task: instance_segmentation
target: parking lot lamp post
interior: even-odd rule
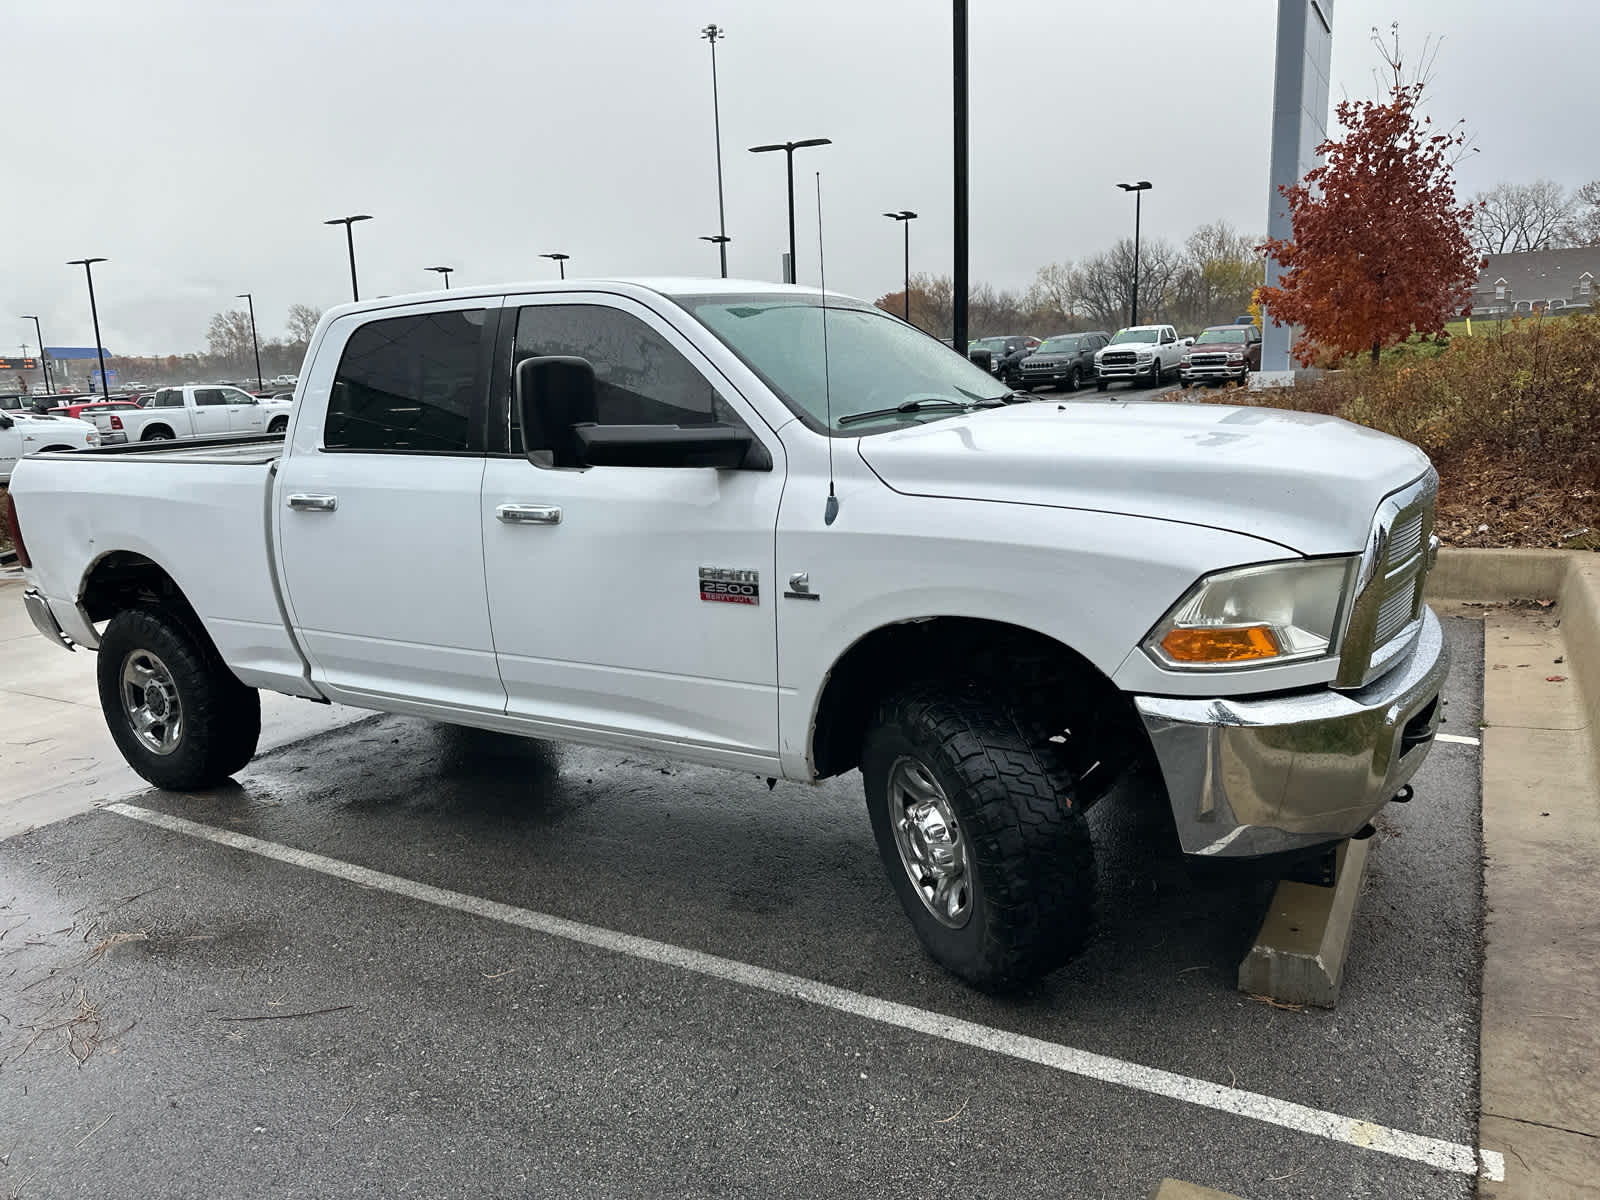
[[[726,245],[731,239],[726,236],[722,160],[720,137],[720,106],[718,92],[716,58],[715,48],[717,40],[726,36],[725,30],[713,23],[703,28],[700,35],[710,43],[713,90],[714,120],[719,216],[719,234],[716,242],[719,252],[721,278],[728,278]]]
[[[1133,326],[1138,324],[1138,292],[1140,257],[1139,253],[1140,239],[1140,213],[1142,197],[1142,191],[1149,189],[1153,186],[1150,181],[1139,181],[1135,183],[1117,183],[1118,187],[1127,192],[1134,192],[1136,201],[1136,209],[1134,251],[1134,265],[1129,324]]]
[[[323,223],[327,225],[344,225],[347,233],[347,246],[351,279],[353,301],[359,301],[359,292],[358,288],[352,229],[353,223],[373,219],[369,214],[358,214],[339,218],[331,219]]]
[[[699,239],[717,245],[719,250],[722,270],[722,277],[726,279],[726,246],[732,239],[722,234],[717,235],[701,235]]]
[[[48,357],[45,351],[39,319],[36,315],[29,315],[23,314],[22,319],[32,320],[36,328],[36,335],[40,351],[41,368],[46,394],[51,394],[53,390]]]
[[[264,391],[264,387],[259,352],[259,343],[253,309],[253,294],[249,293],[237,294],[236,298],[246,298],[249,309],[249,313],[255,362],[257,373],[258,391]]]
[[[560,252],[552,252],[539,255],[539,256],[557,261],[560,272],[560,279],[565,280],[565,261],[569,260],[570,255]]]
[[[909,235],[910,221],[917,218],[918,214],[907,209],[897,212],[884,213],[883,215],[902,224],[904,231],[904,298],[904,319],[909,323],[910,275],[909,268]]]
[[[831,144],[831,138],[812,138],[782,143],[764,145],[748,148],[753,153],[762,153],[780,151],[786,152],[788,208],[789,279],[784,281],[792,284],[797,281],[794,186],[793,177],[793,153],[796,149]]]
[[[444,290],[450,290],[449,278],[450,274],[456,269],[449,266],[433,266],[425,269],[431,272],[439,273],[443,279]]]
[[[81,265],[85,268],[98,361],[103,399],[109,400],[108,384],[104,360],[104,353],[98,321],[97,309],[92,278],[92,264],[108,261],[105,257],[93,257],[80,260],[71,260],[65,265]]]

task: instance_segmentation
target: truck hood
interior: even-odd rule
[[[1333,417],[1263,408],[1138,401],[1118,403],[1027,403],[970,413],[859,440],[859,454],[889,487],[904,494],[1104,511],[1204,526],[1251,535],[1308,555],[1358,552],[1365,544],[1378,501],[1428,470],[1427,456],[1408,443]]]

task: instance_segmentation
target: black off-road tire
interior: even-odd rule
[[[159,788],[190,790],[217,786],[246,765],[255,754],[260,732],[259,692],[241,683],[219,658],[204,634],[167,610],[140,608],[122,611],[108,624],[98,652],[97,672],[100,700],[108,729],[128,764],[141,776]],[[157,754],[137,737],[123,699],[122,671],[130,656],[143,651],[155,656],[169,673],[183,715],[176,747],[168,754]]]
[[[269,424],[267,430],[268,433],[275,433],[286,432],[288,423],[287,417],[280,417],[272,420]]]
[[[1075,802],[1071,771],[1054,744],[1016,715],[996,692],[977,683],[931,682],[912,686],[883,703],[873,717],[863,746],[862,771],[872,827],[891,883],[926,950],[940,965],[980,990],[998,992],[1018,988],[1064,964],[1082,949],[1091,933],[1095,879],[1091,844],[1085,819]],[[889,781],[894,765],[904,758],[912,758],[933,774],[953,808],[967,861],[972,893],[970,914],[961,928],[951,928],[932,915],[909,875],[896,844]]]
[[[1081,385],[1081,376],[1078,367],[1073,367],[1070,371],[1065,383],[1065,387],[1067,391],[1072,392],[1078,391]]]

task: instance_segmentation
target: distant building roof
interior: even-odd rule
[[[1600,280],[1600,246],[1587,246],[1489,255],[1474,287],[1473,306],[1476,313],[1518,310],[1526,311],[1535,306],[1556,308],[1589,307]]]
[[[51,359],[68,360],[96,359],[98,355],[97,349],[93,347],[46,347],[45,352]],[[99,351],[109,358],[114,356],[113,352],[102,347]]]

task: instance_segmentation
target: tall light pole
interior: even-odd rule
[[[108,383],[104,360],[104,353],[98,321],[97,309],[92,278],[92,265],[109,260],[103,257],[94,257],[81,260],[69,260],[66,265],[84,265],[88,288],[100,375],[103,399],[109,399]]]
[[[354,223],[373,219],[369,214],[358,214],[339,218],[331,219],[323,223],[327,225],[344,225],[347,233],[347,242],[353,301],[359,301],[355,256],[353,246],[353,235],[352,228]]]
[[[1129,325],[1133,326],[1138,324],[1138,300],[1140,253],[1140,223],[1142,192],[1149,189],[1154,185],[1149,181],[1139,181],[1135,183],[1117,183],[1118,188],[1135,194],[1136,206],[1134,253],[1134,266]]]
[[[557,261],[560,269],[560,279],[565,280],[565,261],[570,260],[570,255],[560,252],[543,253],[539,256]]]
[[[36,315],[29,315],[23,314],[21,319],[29,319],[34,322],[36,329],[36,334],[40,350],[41,368],[46,393],[49,394],[53,392],[48,356],[45,351],[39,319]]]
[[[442,276],[443,282],[444,290],[449,290],[450,286],[449,280],[450,274],[456,269],[450,266],[432,266],[425,269],[428,271],[438,273]]]
[[[264,387],[259,352],[259,342],[253,308],[253,294],[249,293],[237,294],[236,298],[246,298],[249,309],[249,314],[258,384],[258,391],[264,391]]]
[[[953,0],[953,64],[952,73],[953,95],[953,315],[952,338],[955,350],[965,357],[968,353],[969,244],[968,177],[969,126],[967,65],[968,17],[968,0]]]
[[[726,279],[726,246],[732,239],[724,235],[701,235],[699,239],[717,245],[721,256],[722,272],[722,277]]]
[[[713,23],[701,29],[701,37],[710,43],[712,72],[719,217],[719,232],[717,244],[719,250],[721,277],[728,278],[726,245],[731,240],[726,236],[721,146],[720,141],[720,107],[718,89],[715,46],[718,40],[726,36],[725,30]]]
[[[909,269],[909,235],[910,221],[916,219],[918,214],[909,210],[896,211],[882,214],[902,224],[905,236],[904,302],[904,319],[909,323],[910,274]]]
[[[797,281],[794,186],[793,175],[793,152],[797,149],[831,144],[831,138],[812,138],[795,141],[757,146],[749,148],[752,153],[784,151],[786,155],[788,202],[789,268],[789,279],[785,281],[792,284]]]

